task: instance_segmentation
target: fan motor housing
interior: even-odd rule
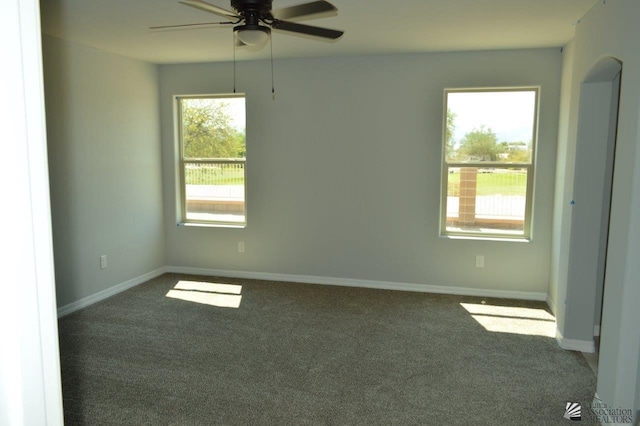
[[[250,12],[269,13],[272,8],[272,0],[231,0],[231,5],[234,9],[240,13],[248,11]]]

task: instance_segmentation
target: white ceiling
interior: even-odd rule
[[[598,0],[330,0],[339,10],[338,16],[308,21],[304,24],[328,27],[346,31],[345,35],[336,42],[331,43],[280,33],[273,33],[273,52],[275,58],[290,58],[403,53],[549,47],[561,47],[573,37],[575,25]],[[148,30],[150,26],[219,21],[221,17],[180,4],[175,0],[41,0],[43,33],[125,56],[153,63],[171,63],[229,61],[233,58],[232,29],[228,27],[156,32]],[[269,58],[268,46],[259,51],[237,50],[237,60]],[[274,0],[274,9],[304,3],[306,0]],[[215,5],[231,9],[229,0],[206,0]]]

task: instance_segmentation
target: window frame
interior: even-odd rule
[[[182,118],[183,114],[182,101],[193,99],[220,99],[241,98],[245,100],[245,121],[246,119],[246,93],[230,93],[228,94],[209,94],[187,95],[178,95],[174,96],[176,114],[177,132],[176,136],[177,150],[178,186],[176,194],[179,198],[178,209],[178,225],[214,227],[239,228],[245,228],[247,225],[247,156],[245,146],[245,153],[243,173],[244,174],[243,193],[243,199],[244,221],[238,221],[210,220],[198,219],[187,219],[186,179],[186,163],[199,163],[203,164],[228,163],[238,163],[237,159],[205,159],[201,158],[195,159],[185,159],[184,153],[183,132],[183,122]]]
[[[531,241],[531,236],[533,209],[534,180],[537,157],[537,153],[540,99],[540,86],[518,86],[514,87],[492,87],[448,88],[444,89],[443,110],[442,155],[441,160],[441,190],[440,213],[440,236],[445,237],[494,240]],[[453,93],[482,93],[485,92],[535,92],[531,147],[531,158],[529,163],[506,163],[495,161],[481,161],[447,162],[447,126],[448,94]],[[479,169],[505,169],[520,168],[527,169],[524,220],[522,233],[514,234],[499,232],[479,232],[447,229],[447,213],[449,168],[463,168],[466,167],[475,167]]]

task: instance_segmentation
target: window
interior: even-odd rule
[[[445,119],[444,126],[441,231],[443,235],[458,235],[484,237],[523,238],[530,237],[537,118],[538,88],[518,88],[514,89],[483,89],[445,90]]]
[[[181,219],[182,223],[197,223],[241,226],[246,224],[245,197],[245,174],[246,152],[245,119],[245,99],[243,95],[177,97],[179,135],[178,139],[180,156],[179,166],[180,177]]]

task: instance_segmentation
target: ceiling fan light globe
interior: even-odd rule
[[[237,31],[237,38],[245,44],[249,46],[261,46],[266,42],[269,37],[269,32],[268,28],[262,27],[257,28],[259,29],[241,29]]]

